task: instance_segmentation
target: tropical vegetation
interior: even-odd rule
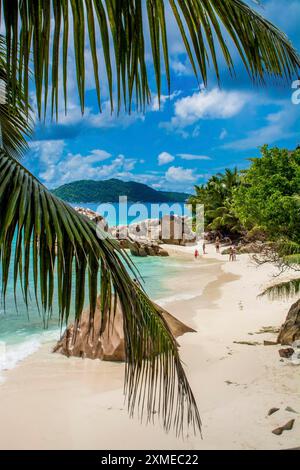
[[[207,182],[201,186],[195,185],[195,195],[190,197],[188,201],[192,206],[195,204],[200,204],[204,206],[204,220],[205,230],[217,231],[223,236],[229,236],[233,237],[241,234],[242,227],[239,220],[235,214],[232,206],[233,196],[240,184],[240,175],[236,167],[234,170],[226,169],[224,173],[219,173],[209,178]]]
[[[247,229],[258,229],[264,233],[268,243],[261,254],[259,262],[264,262],[268,261],[276,264],[281,271],[290,270],[296,272],[300,270],[300,147],[292,151],[264,146],[261,150],[262,154],[261,158],[251,159],[251,165],[249,169],[243,172],[242,184],[234,196],[233,209],[243,226]],[[267,289],[265,293],[273,297],[284,296],[288,297],[300,292],[300,279],[294,276],[292,280],[279,283]]]
[[[61,324],[67,322],[71,313],[71,298],[75,299],[75,319],[79,322],[85,297],[83,288],[86,275],[89,280],[87,295],[90,303],[91,330],[97,295],[101,291],[102,319],[103,326],[115,308],[113,298],[118,298],[123,312],[126,353],[125,389],[127,394],[129,411],[132,415],[135,408],[144,409],[148,420],[152,420],[159,402],[158,413],[166,430],[174,426],[177,432],[181,432],[186,422],[196,430],[200,428],[199,413],[179,357],[177,344],[155,306],[132,280],[126,268],[134,269],[126,255],[114,241],[97,238],[95,225],[78,214],[67,204],[53,195],[25,168],[20,160],[26,150],[26,135],[30,134],[31,122],[30,98],[33,80],[38,118],[46,117],[50,106],[50,114],[58,119],[61,87],[64,96],[65,112],[68,112],[68,50],[73,37],[78,92],[82,114],[85,109],[85,87],[86,79],[85,50],[87,37],[93,63],[95,83],[100,112],[103,84],[99,76],[99,61],[97,49],[101,46],[112,110],[145,109],[151,97],[148,78],[150,64],[146,59],[144,19],[148,21],[158,100],[161,96],[163,67],[165,71],[167,86],[170,90],[170,75],[167,26],[165,8],[167,4],[175,18],[192,67],[199,83],[207,84],[209,62],[213,66],[217,79],[221,79],[217,52],[222,56],[230,72],[235,73],[231,49],[227,44],[230,39],[237,50],[251,79],[260,84],[271,76],[280,79],[291,80],[299,71],[300,58],[285,35],[241,0],[148,0],[144,3],[140,0],[0,0],[2,38],[0,46],[1,77],[5,84],[6,100],[1,99],[0,115],[2,134],[2,148],[0,154],[0,244],[2,290],[5,299],[10,267],[14,270],[14,285],[21,284],[26,303],[29,295],[29,270],[33,270],[35,299],[40,299],[43,315],[50,315],[56,281]],[[149,356],[149,343],[153,353]]]
[[[254,256],[258,264],[271,263],[278,267],[279,272],[286,272],[290,275],[290,279],[276,283],[266,288],[262,295],[267,295],[273,299],[282,297],[289,298],[300,293],[300,148],[298,147],[293,151],[262,146],[260,158],[251,158],[249,168],[238,172],[236,168],[233,172],[227,169],[224,174],[218,174],[211,177],[205,185],[195,187],[196,196],[189,198],[190,203],[204,204],[205,214],[205,226],[206,230],[218,231],[222,236],[237,237],[242,241],[262,239],[265,243],[260,246],[259,253]],[[295,323],[300,324],[299,314],[288,325],[292,324],[296,332]]]
[[[250,229],[256,226],[264,230],[269,240],[277,240],[281,238],[286,237],[292,241],[300,243],[300,150],[290,151],[285,149],[271,148],[264,146],[261,150],[261,158],[252,158],[250,168],[242,173],[242,183],[238,190],[235,194],[233,203],[234,211],[245,228]]]

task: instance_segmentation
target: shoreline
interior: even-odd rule
[[[227,263],[227,257],[215,254],[213,245],[207,245],[208,255],[195,262],[193,258],[194,247],[176,247],[165,245],[170,255],[185,258],[185,269],[174,279],[165,280],[166,284],[174,292],[163,306],[179,319],[198,331],[179,338],[181,357],[198,404],[203,424],[203,439],[191,436],[185,440],[177,439],[173,433],[165,434],[158,422],[148,426],[128,417],[122,392],[124,368],[123,364],[68,358],[50,353],[51,342],[44,344],[41,349],[26,359],[15,368],[4,373],[6,381],[0,385],[0,414],[2,422],[0,434],[0,449],[131,449],[257,449],[281,449],[299,446],[300,415],[284,411],[288,405],[300,413],[300,399],[297,368],[280,362],[277,346],[252,346],[233,343],[243,341],[263,343],[264,339],[273,340],[277,335],[269,333],[259,334],[259,330],[266,326],[278,327],[284,320],[291,302],[273,301],[257,298],[262,286],[269,282],[273,272],[272,266],[255,267],[247,255],[240,255],[235,263]],[[273,435],[271,431],[294,417],[295,421],[294,429],[278,436]],[[267,418],[269,409],[276,406],[281,410]]]

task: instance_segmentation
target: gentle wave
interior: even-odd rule
[[[155,300],[155,302],[161,306],[163,306],[169,303],[184,300],[191,300],[195,298],[199,297],[199,291],[198,293],[190,294],[176,294],[171,296],[160,298]]]
[[[50,341],[57,340],[59,336],[59,330],[50,331],[44,332],[38,335],[33,335],[31,338],[19,343],[12,344],[8,344],[3,341],[0,341],[0,372],[5,370],[9,370],[14,368],[22,361],[34,353],[40,348],[43,343]],[[3,377],[0,376],[0,382],[3,382]]]

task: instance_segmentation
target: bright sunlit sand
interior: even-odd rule
[[[226,256],[215,254],[213,245],[207,245],[208,254],[195,262],[193,257],[194,247],[167,247],[184,268],[179,276],[170,280],[164,279],[169,291],[168,296],[158,300],[171,313],[198,331],[179,338],[181,356],[199,407],[203,424],[203,439],[191,435],[179,440],[172,432],[166,435],[159,424],[141,425],[138,419],[129,419],[122,395],[124,364],[69,358],[51,353],[52,343],[47,343],[15,368],[3,374],[5,381],[1,384],[0,414],[1,418],[0,447],[10,449],[80,449],[221,449],[279,449],[292,448],[299,445],[299,416],[285,410],[286,406],[300,411],[299,379],[297,369],[280,361],[276,346],[263,346],[263,340],[275,340],[276,334],[259,334],[262,328],[268,326],[279,327],[285,318],[290,303],[282,301],[272,302],[264,298],[256,298],[263,286],[272,280],[273,268],[268,266],[258,268],[247,255],[241,255],[235,263],[229,263]],[[294,430],[279,436],[272,435],[272,430],[292,418],[296,419]],[[278,412],[268,418],[268,411],[273,407],[281,408]],[[256,345],[238,344],[234,342],[260,343]]]

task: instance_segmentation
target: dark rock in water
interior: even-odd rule
[[[156,253],[152,246],[147,246],[146,245],[145,250],[148,256],[156,256]]]
[[[135,242],[130,242],[129,249],[130,247],[130,251],[133,256],[143,257],[150,256],[169,256],[169,253],[165,250],[161,248],[161,246],[155,243],[141,243],[137,241],[133,241]]]
[[[270,416],[278,411],[279,411],[280,408],[278,408],[274,407],[270,409],[268,413],[268,416]]]
[[[110,361],[125,361],[125,348],[122,311],[118,302],[115,317],[111,318],[100,337],[99,334],[101,323],[101,315],[100,298],[98,298],[96,311],[94,316],[93,329],[91,333],[89,309],[83,312],[82,319],[77,328],[72,324],[68,327],[62,337],[58,342],[52,352],[63,354],[68,357],[72,356],[77,357]],[[165,310],[155,304],[159,308],[159,313],[165,320],[175,338],[189,332],[194,332],[196,331],[184,324]]]
[[[143,257],[147,257],[148,255],[147,251],[145,246],[141,246],[139,249],[138,256]]]
[[[277,352],[279,352],[280,357],[285,358],[289,358],[293,355],[294,351],[294,349],[292,348],[283,348],[285,349],[281,349]]]
[[[300,339],[300,299],[292,305],[288,313],[285,323],[281,327],[277,341],[283,345],[291,345],[295,341]]]
[[[166,250],[162,249],[159,251],[159,256],[165,257],[169,256],[169,254]]]

